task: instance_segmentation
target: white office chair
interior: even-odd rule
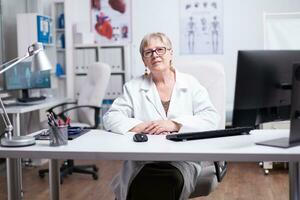
[[[111,75],[111,71],[110,66],[104,63],[97,62],[90,65],[88,71],[86,79],[81,86],[79,94],[78,101],[74,102],[69,102],[58,105],[47,110],[49,112],[54,112],[55,117],[59,117],[65,120],[67,115],[72,111],[77,111],[77,115],[78,121],[71,121],[71,126],[77,126],[84,127],[97,128],[100,122],[99,118],[102,101],[104,98],[109,81]],[[66,106],[68,105],[74,105],[76,106],[69,107],[57,113],[53,111],[62,106]]]
[[[78,106],[87,105],[97,107],[102,104],[104,98],[111,74],[111,70],[110,66],[104,63],[97,62],[93,64],[89,67],[86,80],[81,87],[79,94],[78,102]],[[78,122],[73,122],[72,126],[85,126],[87,125],[94,128],[97,128],[99,124],[99,109],[97,116],[93,115],[93,109],[81,107],[77,110],[78,114]]]
[[[222,65],[214,61],[208,61],[192,60],[190,61],[180,62],[176,62],[173,66],[179,70],[179,71],[191,74],[199,80],[200,84],[206,88],[209,94],[210,99],[220,115],[221,118],[219,126],[220,130],[225,128],[225,76],[224,69]],[[200,196],[206,196],[214,190],[225,174],[227,169],[227,163],[223,161],[221,162],[207,162],[202,162],[202,170],[196,186],[195,191],[191,194],[190,198],[194,198]]]
[[[77,102],[70,102],[61,104],[51,108],[46,111],[53,113],[55,117],[60,118],[66,121],[69,112],[75,110],[76,110],[78,114],[77,119],[78,117],[78,122],[71,122],[71,127],[77,126],[91,128],[98,128],[100,121],[100,112],[102,101],[105,95],[111,74],[111,70],[110,66],[104,63],[98,62],[90,65],[88,70],[87,77],[80,89],[80,94]],[[74,172],[88,174],[92,175],[94,179],[98,179],[97,170],[98,172],[97,166],[93,165],[75,166],[73,160],[67,160],[61,168],[61,176],[63,177]],[[57,108],[72,104],[75,105],[59,112],[60,113],[54,113]],[[44,174],[48,172],[48,169],[44,169],[39,171],[39,176],[44,178]],[[92,170],[88,170],[88,168],[92,168]]]

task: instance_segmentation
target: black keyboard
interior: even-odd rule
[[[34,102],[39,101],[45,100],[47,98],[45,96],[41,96],[39,97],[34,97],[22,98],[18,98],[18,101],[24,103]]]
[[[230,136],[243,135],[249,135],[251,130],[255,129],[252,127],[237,127],[235,128],[223,129],[219,130],[207,131],[202,132],[184,133],[167,135],[166,138],[166,139],[174,141],[180,141],[193,140],[202,139],[213,138]]]

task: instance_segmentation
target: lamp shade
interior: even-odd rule
[[[29,47],[29,54],[31,54],[33,56],[32,61],[32,67],[33,71],[40,71],[51,70],[52,68],[52,66],[44,51],[43,50],[43,45],[40,43],[35,43]]]

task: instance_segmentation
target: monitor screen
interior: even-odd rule
[[[5,72],[4,78],[5,80],[5,89],[8,90],[32,89],[45,88],[49,88],[51,87],[50,76],[50,70],[44,71],[39,71],[33,72],[31,69],[31,62],[21,62],[15,66]]]
[[[234,127],[243,126],[256,126],[262,123],[280,120],[286,120],[290,119],[292,74],[293,70],[293,64],[300,63],[300,51],[294,50],[252,50],[248,51],[239,51],[238,54],[237,68],[235,92],[233,118],[232,124]]]

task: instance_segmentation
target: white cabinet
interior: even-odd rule
[[[75,97],[77,98],[79,94],[81,82],[82,83],[86,77],[88,66],[94,62],[98,61],[106,63],[111,66],[111,76],[109,84],[105,96],[105,100],[110,100],[110,102],[122,94],[122,88],[127,78],[127,72],[125,62],[125,54],[127,50],[125,46],[108,46],[86,45],[77,45],[75,48],[74,56],[75,68]]]
[[[124,72],[124,49],[120,47],[103,47],[99,49],[99,61],[110,64],[112,73],[120,73]]]
[[[66,50],[65,29],[65,5],[63,0],[55,0],[52,4],[51,13],[53,20],[53,35],[54,33],[53,39],[54,37],[55,53],[56,61],[54,65],[55,69],[56,80],[57,86],[58,95],[61,96],[66,96]]]
[[[55,44],[56,48],[57,62],[63,69],[64,72],[65,70],[66,63],[65,60],[65,28],[64,9],[64,1],[54,1],[52,7],[52,16],[54,23]]]

